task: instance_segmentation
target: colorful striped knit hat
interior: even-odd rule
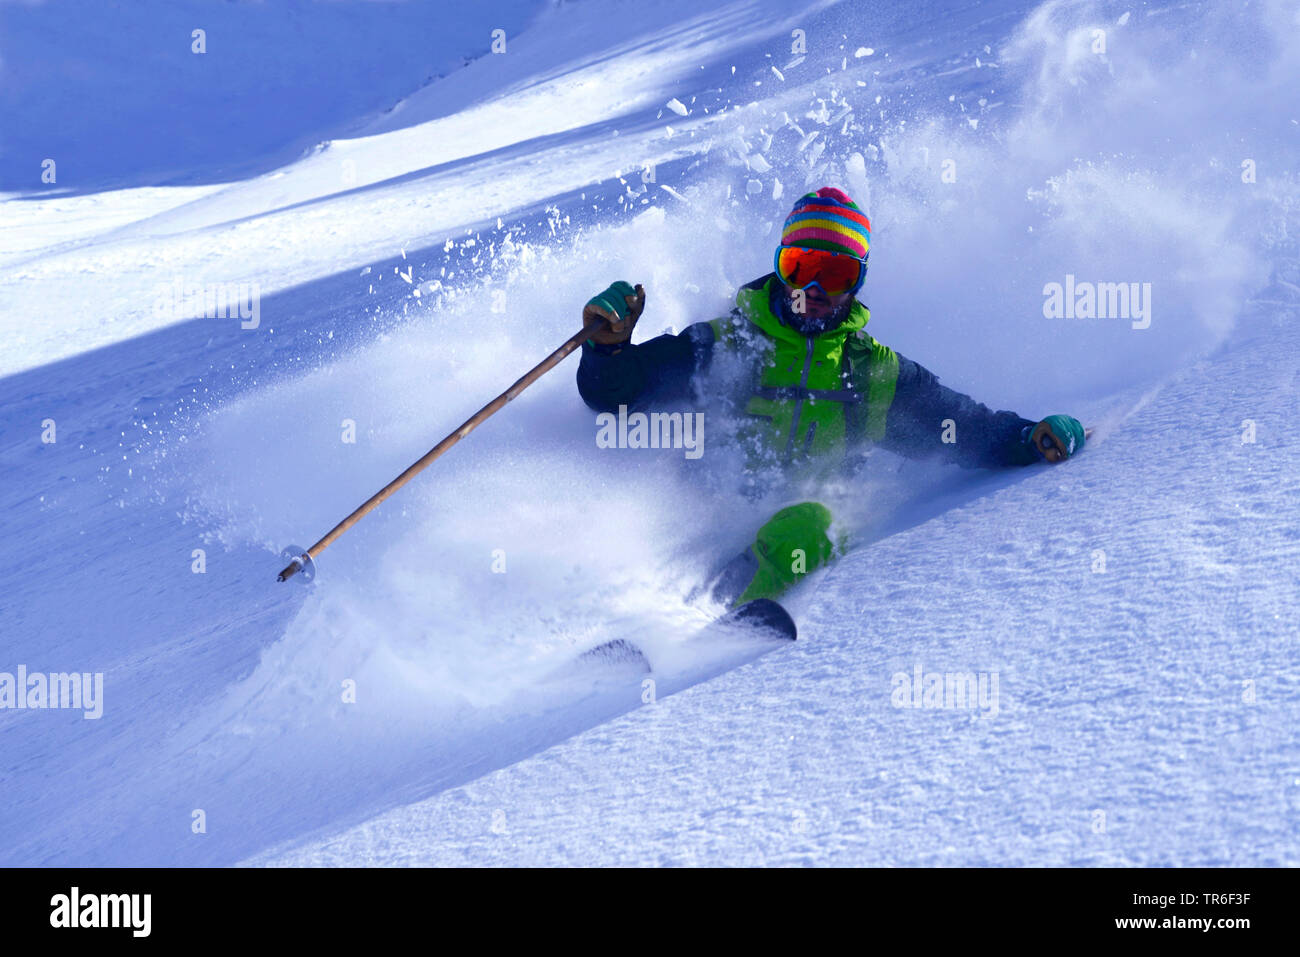
[[[870,223],[867,217],[843,191],[832,187],[825,187],[802,197],[796,202],[783,227],[781,246],[801,246],[850,255],[863,260],[867,260],[870,241]]]

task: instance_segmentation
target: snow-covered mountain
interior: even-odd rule
[[[1295,596],[1300,554],[1300,255],[1296,206],[1300,16],[1296,4],[1061,3],[516,2],[446,6],[411,2],[95,4],[0,4],[0,636],[0,674],[103,674],[102,717],[71,709],[0,708],[0,862],[11,864],[1297,864],[1300,821]],[[764,273],[792,198],[822,184],[841,185],[871,213],[870,332],[966,393],[1031,417],[1070,411],[1097,430],[1082,456],[1059,467],[975,473],[873,453],[861,480],[821,489],[854,549],[790,598],[800,642],[691,673],[689,636],[716,611],[689,596],[714,562],[738,551],[774,506],[734,492],[724,455],[599,449],[568,360],[329,549],[310,587],[275,583],[283,546],[308,544],[574,331],[585,299],[620,277],[649,290],[639,338],[725,313],[738,285]],[[1113,318],[1046,318],[1046,287],[1136,282],[1149,312]],[[574,654],[616,636],[636,639],[660,668],[653,702],[638,676],[572,670]],[[984,695],[963,707],[912,706],[911,688],[970,674]],[[188,289],[248,292],[246,316],[196,318]]]

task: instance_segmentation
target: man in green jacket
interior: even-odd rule
[[[785,223],[771,273],[741,287],[730,315],[638,344],[629,341],[645,302],[644,289],[620,281],[586,303],[584,322],[603,317],[607,325],[584,344],[577,376],[579,392],[588,406],[603,413],[681,403],[728,388],[715,373],[724,355],[741,369],[737,409],[744,422],[738,434],[755,468],[768,464],[791,472],[812,463],[836,465],[871,444],[911,457],[936,456],[972,469],[1062,462],[1083,448],[1086,432],[1075,418],[1056,414],[1036,422],[1007,411],[995,411],[944,386],[925,368],[874,340],[865,330],[870,311],[855,298],[866,276],[870,236],[869,219],[842,190],[826,187],[798,199]],[[806,574],[827,563],[836,551],[828,534],[832,514],[820,503],[804,502],[781,510],[759,529],[754,544],[718,578],[714,595],[736,606],[757,598],[777,598]]]

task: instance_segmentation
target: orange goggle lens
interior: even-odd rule
[[[776,256],[776,271],[781,281],[796,288],[803,288],[815,282],[831,297],[855,290],[860,286],[866,265],[861,261],[850,256],[819,249],[792,247],[779,247]]]

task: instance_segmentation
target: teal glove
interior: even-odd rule
[[[588,326],[596,319],[605,319],[605,325],[591,335],[589,342],[600,345],[615,345],[629,341],[635,325],[644,307],[646,293],[640,284],[635,287],[624,281],[618,281],[587,302],[583,311],[583,324]]]
[[[1030,436],[1030,442],[1043,458],[1054,464],[1067,459],[1082,449],[1086,441],[1087,433],[1081,423],[1073,417],[1058,414],[1046,417],[1035,426]]]

